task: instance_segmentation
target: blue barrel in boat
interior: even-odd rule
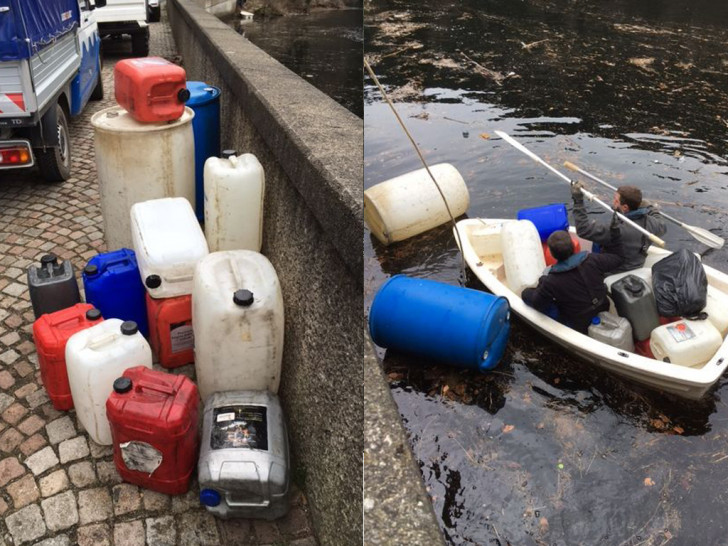
[[[517,220],[530,220],[536,227],[542,242],[546,241],[551,233],[558,230],[568,230],[569,225],[568,220],[568,214],[565,205],[560,203],[538,207],[522,209],[517,214]]]
[[[382,285],[375,297],[369,313],[369,328],[372,339],[378,346],[462,367],[485,371],[494,368],[502,357],[507,343],[509,328],[509,304],[505,298],[472,289],[457,287],[439,282],[396,275]]]
[[[204,196],[203,173],[204,164],[208,157],[220,157],[220,90],[203,82],[187,81],[187,88],[190,93],[190,97],[186,103],[194,112],[194,117],[192,121],[195,150],[195,211],[199,221],[204,221]]]
[[[123,248],[122,249],[94,256],[82,272],[86,301],[101,311],[103,318],[118,318],[125,321],[134,321],[143,335],[147,338],[149,333],[147,315],[145,295],[145,288],[142,282],[134,250]]]

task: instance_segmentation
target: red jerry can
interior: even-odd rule
[[[553,265],[557,263],[557,260],[552,256],[549,248],[546,242],[543,242],[542,244],[545,260],[547,266]],[[574,254],[575,254],[581,251],[580,243],[578,237],[570,232]]]
[[[90,327],[103,320],[100,311],[89,304],[79,303],[73,306],[51,313],[41,315],[33,324],[33,335],[37,352],[42,381],[55,409],[60,410],[69,410],[74,407],[66,367],[65,350],[67,341],[73,334]]]
[[[149,340],[154,356],[154,360],[166,368],[175,368],[194,362],[194,337],[192,325],[191,295],[187,295],[160,299],[151,298],[147,291],[146,296],[146,303],[149,326]]]
[[[126,370],[113,384],[113,390],[106,403],[106,411],[111,430],[113,445],[113,456],[116,468],[125,481],[156,491],[171,495],[184,494],[187,490],[196,465],[199,445],[198,424],[199,401],[197,386],[188,377],[151,370],[144,366],[137,366]]]
[[[144,123],[155,123],[175,120],[181,117],[190,94],[186,87],[186,73],[183,68],[159,57],[149,57],[122,60],[116,63],[114,70],[115,97],[119,105],[128,111],[135,120]]]

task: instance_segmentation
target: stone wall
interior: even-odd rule
[[[362,369],[363,337],[361,328],[363,252],[362,185],[363,122],[232,30],[191,0],[168,0],[167,7],[175,39],[189,80],[201,80],[221,88],[222,147],[255,154],[264,166],[266,178],[263,252],[275,266],[281,282],[285,308],[285,334],[281,398],[287,414],[293,461],[293,475],[307,495],[316,532],[321,545],[361,544],[362,534],[363,373]]]

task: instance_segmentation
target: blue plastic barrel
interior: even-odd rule
[[[517,220],[530,220],[536,227],[542,242],[546,241],[551,233],[558,230],[568,230],[569,225],[568,220],[568,214],[565,205],[560,203],[537,207],[522,209],[517,214]]]
[[[186,103],[194,112],[194,117],[192,122],[195,148],[195,208],[198,221],[204,221],[204,196],[203,173],[204,164],[208,157],[220,157],[220,92],[218,88],[202,82],[188,81],[187,88],[190,93],[190,97]]]
[[[86,301],[101,311],[103,318],[118,318],[125,321],[130,320],[136,322],[141,333],[147,338],[149,333],[146,307],[145,292],[134,251],[126,248],[94,256],[82,272]]]
[[[371,307],[369,317],[369,328],[372,339],[378,346],[462,367],[485,371],[494,368],[502,357],[506,346],[509,330],[509,304],[505,298],[475,290],[452,286],[436,281],[409,278],[403,275],[396,275],[383,284],[377,293]]]

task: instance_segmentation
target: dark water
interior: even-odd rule
[[[362,65],[361,61],[363,44],[362,9],[341,9],[314,12],[308,15],[293,15],[265,20],[255,20],[251,22],[242,22],[235,18],[226,19],[229,25],[288,68],[305,79],[358,116],[363,118],[362,75]]]
[[[469,216],[513,217],[520,208],[570,200],[566,184],[495,136],[493,130],[502,129],[557,167],[567,159],[613,184],[634,183],[672,215],[728,238],[728,111],[728,3],[717,1],[571,1],[501,0],[428,3],[377,0],[368,5],[365,22],[366,48],[370,61],[430,164],[446,161],[454,164],[466,179],[471,198]],[[493,374],[480,375],[385,352],[384,364],[439,521],[450,544],[504,545],[716,545],[728,543],[728,406],[728,377],[702,403],[688,402],[644,388],[573,358],[520,322],[514,320],[506,356]],[[462,276],[460,258],[448,226],[386,248],[365,233],[365,302],[368,307],[379,284],[398,272],[481,289],[470,273]],[[390,112],[368,80],[365,84],[365,187],[422,166]],[[669,225],[666,240],[670,249],[685,247],[702,254],[705,263],[728,272],[728,249],[709,251],[677,226]],[[600,187],[587,183],[598,194],[609,197]]]

